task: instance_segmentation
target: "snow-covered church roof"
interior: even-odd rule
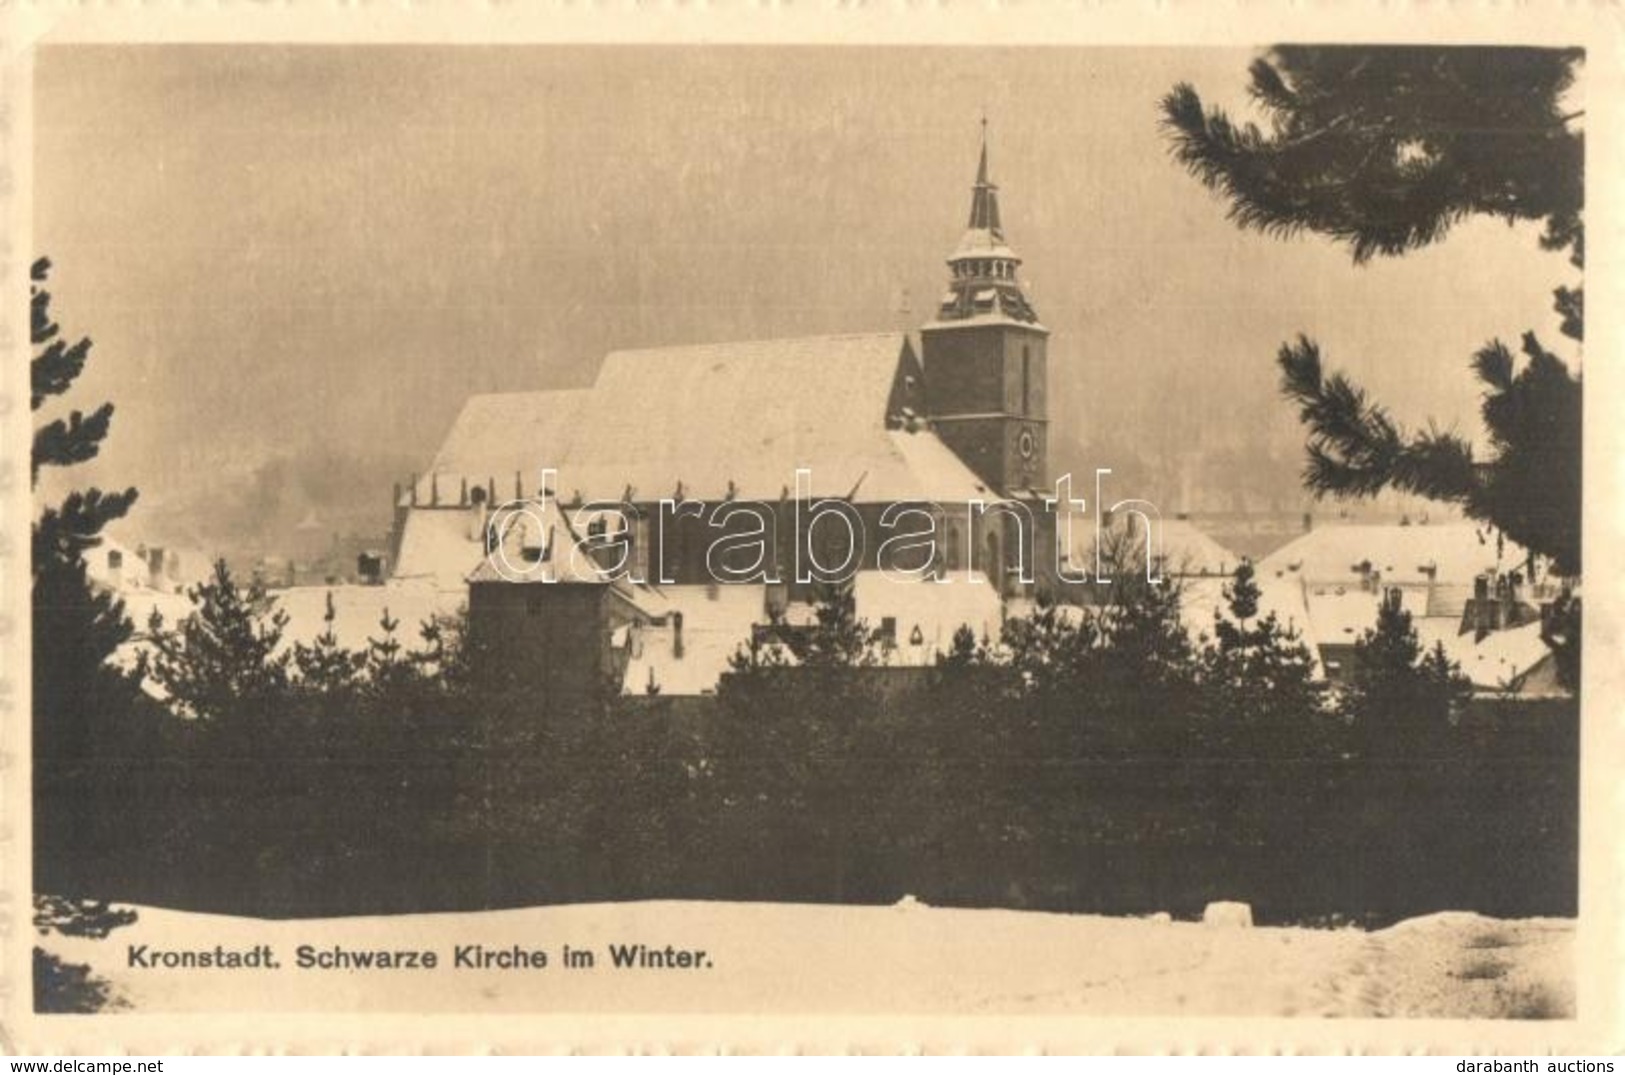
[[[794,492],[798,468],[811,471],[811,496],[854,496],[859,503],[916,500],[960,502],[989,493],[981,482],[932,432],[906,429],[905,411],[922,409],[922,372],[904,333],[784,339],[618,351],[607,355],[593,389],[471,396],[417,489],[417,504],[456,503],[464,482],[471,489],[494,484],[499,501],[512,496],[515,472],[521,474],[524,495],[535,495],[542,468],[556,469],[560,498],[620,499],[630,487],[633,501],[646,502],[681,495],[700,500],[743,499],[774,501]]]

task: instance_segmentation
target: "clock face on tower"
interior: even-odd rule
[[[1038,468],[1037,438],[1033,429],[1029,427],[1022,427],[1018,434],[1016,445],[1019,458],[1018,464],[1020,472],[1024,479],[1030,480]]]

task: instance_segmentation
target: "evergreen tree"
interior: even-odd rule
[[[706,794],[715,809],[719,831],[743,859],[775,856],[775,848],[796,847],[803,895],[849,892],[860,870],[858,862],[874,854],[887,834],[885,812],[879,805],[892,790],[882,775],[893,763],[889,733],[880,727],[881,704],[871,681],[853,672],[879,663],[879,635],[856,615],[851,585],[821,584],[816,594],[815,621],[809,630],[787,632],[783,640],[753,636],[740,646],[719,686],[720,716],[714,727]]]
[[[786,646],[776,638],[753,633],[751,637],[743,642],[729,658],[729,669],[719,685],[724,689],[733,686],[735,690],[741,681],[773,671],[791,667]]]
[[[424,646],[410,655],[422,678],[431,680],[447,691],[466,687],[470,680],[467,610],[463,608],[452,614],[435,614],[419,625],[419,634]]]
[[[1293,755],[1313,750],[1321,738],[1324,686],[1316,680],[1313,656],[1296,629],[1281,623],[1274,611],[1258,618],[1260,594],[1251,562],[1243,561],[1223,591],[1227,609],[1215,611],[1213,638],[1201,653],[1201,680],[1207,712],[1207,730],[1216,748],[1258,755]]]
[[[1403,606],[1400,590],[1389,590],[1380,602],[1377,623],[1356,641],[1350,681],[1340,706],[1353,724],[1356,736],[1367,755],[1400,755],[1434,747],[1445,732],[1456,708],[1471,695],[1472,685],[1456,663],[1449,660],[1441,643],[1424,653],[1410,614]]]
[[[1013,687],[1031,697],[1060,694],[1075,697],[1085,689],[1097,659],[1096,651],[1101,641],[1100,619],[1094,610],[1062,606],[1042,595],[1026,616],[1006,618],[1001,625],[995,661],[1007,671]]]
[[[380,634],[368,637],[366,649],[362,655],[366,679],[374,696],[396,696],[415,679],[415,668],[397,634],[401,622],[386,609],[382,610],[378,625]]]
[[[114,991],[110,982],[94,974],[88,964],[71,964],[35,945],[33,952],[34,1010],[38,1013],[87,1013],[128,1006]],[[39,936],[47,936],[53,933],[76,938],[105,939],[112,930],[132,924],[138,916],[133,909],[112,907],[106,901],[91,899],[72,900],[57,896],[35,895],[33,924]]]
[[[101,743],[107,735],[122,736],[131,711],[139,704],[135,680],[110,665],[109,659],[134,633],[121,599],[91,585],[84,556],[101,545],[104,527],[127,514],[138,496],[134,487],[112,493],[95,488],[69,493],[59,505],[44,508],[32,527],[33,705],[35,757],[82,758],[105,746],[113,754],[128,753],[128,744]],[[52,317],[46,284],[52,264],[42,257],[31,269],[31,407],[35,412],[70,389],[85,367],[93,343],[86,337],[69,343]],[[76,409],[35,429],[30,470],[36,487],[43,468],[66,467],[95,458],[110,429],[113,405],[105,402],[88,415]]]
[[[324,629],[311,643],[295,642],[292,653],[292,663],[301,686],[322,696],[330,697],[346,694],[354,688],[365,660],[364,656],[341,646],[335,632],[336,610],[333,595],[330,590],[326,595],[323,621]]]
[[[160,746],[161,714],[141,692],[139,674],[123,670],[112,660],[134,631],[118,595],[91,583],[86,557],[101,547],[104,527],[127,514],[138,496],[134,488],[108,492],[93,487],[68,493],[59,503],[43,507],[33,524],[31,546],[33,821],[35,891],[78,894],[99,891],[134,851],[132,801],[150,794],[141,759],[153,756]],[[48,280],[51,262],[42,258],[31,269],[31,408],[37,414],[71,389],[85,368],[93,346],[87,337],[70,342],[52,316]],[[31,483],[36,492],[46,468],[64,468],[96,458],[110,429],[114,405],[104,402],[88,415],[76,409],[36,426],[31,456]],[[36,950],[36,1000],[49,1006],[74,995],[94,997],[89,977]]]
[[[1196,654],[1182,615],[1183,589],[1171,576],[1149,581],[1142,572],[1118,570],[1111,585],[1111,601],[1094,613],[1093,630],[1100,635],[1083,689],[1090,698],[1097,726],[1091,738],[1097,750],[1137,753],[1176,753],[1188,746],[1192,715],[1197,711]]]
[[[211,578],[186,592],[195,609],[170,630],[155,609],[147,627],[152,650],[143,667],[180,714],[207,721],[237,716],[264,716],[286,699],[291,655],[280,648],[288,614],[272,605],[261,583],[253,580],[247,588],[239,587],[223,559],[216,561]]]
[[[878,660],[879,633],[856,615],[854,590],[850,584],[820,583],[815,600],[815,623],[798,654],[806,667],[818,669],[849,668],[875,664]]]
[[[955,631],[951,639],[949,649],[941,655],[938,664],[945,668],[961,669],[970,667],[978,663],[985,655],[984,647],[979,646],[975,632],[968,624],[961,624]]]
[[[1310,231],[1349,245],[1355,261],[1403,254],[1440,240],[1461,220],[1476,215],[1543,224],[1542,247],[1566,251],[1577,269],[1584,261],[1582,112],[1565,110],[1563,99],[1585,54],[1577,49],[1277,46],[1252,64],[1249,91],[1270,122],[1267,130],[1206,108],[1192,86],[1180,84],[1161,103],[1175,158],[1229,203],[1229,216],[1241,226],[1280,236]],[[1282,391],[1297,405],[1309,432],[1304,482],[1315,494],[1363,497],[1389,488],[1457,504],[1471,517],[1493,524],[1567,576],[1580,573],[1581,380],[1531,333],[1524,335],[1522,370],[1504,343],[1491,341],[1472,362],[1486,389],[1482,412],[1490,443],[1490,457],[1478,460],[1465,439],[1439,430],[1406,431],[1344,374],[1324,374],[1319,349],[1306,336],[1281,348]],[[1564,603],[1545,633],[1562,669],[1578,673],[1578,603]],[[1554,292],[1563,334],[1583,339],[1583,293],[1565,285]]]

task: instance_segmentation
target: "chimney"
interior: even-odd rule
[[[439,505],[438,472],[432,472],[431,477],[430,500],[430,506],[435,507]]]
[[[366,550],[357,555],[357,574],[362,583],[368,585],[377,585],[382,583],[384,574],[383,567],[383,558],[380,554]]]
[[[1480,641],[1495,629],[1493,621],[1495,609],[1490,597],[1491,591],[1491,577],[1487,574],[1481,574],[1474,579],[1474,599],[1470,605],[1472,616],[1472,624],[1476,639]]]
[[[400,483],[397,481],[393,483],[393,497],[391,503],[392,510],[400,505],[402,489]]]
[[[787,610],[789,595],[788,583],[781,581],[767,583],[764,587],[764,611],[769,623],[777,623],[782,620]]]
[[[460,480],[459,499],[458,503],[459,507],[467,506],[469,494],[468,484],[466,476],[462,476]]]
[[[1312,531],[1313,527],[1313,516],[1311,512],[1305,511],[1302,515],[1302,529],[1304,533],[1308,533]]]
[[[524,496],[523,491],[521,471],[516,470],[514,476],[514,500],[522,500]]]
[[[1519,580],[1517,573],[1501,576],[1501,585],[1498,593],[1497,612],[1497,628],[1502,629],[1513,627],[1516,616],[1517,593]]]
[[[418,503],[418,477],[416,473],[411,474],[411,481],[410,504],[415,507]]]
[[[673,628],[673,659],[682,659],[684,655],[683,623],[684,619],[682,611],[675,611],[670,615]]]

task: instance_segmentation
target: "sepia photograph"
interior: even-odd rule
[[[1466,1020],[1469,1028],[1571,1023],[1583,1013],[1582,766],[1596,670],[1581,664],[1591,465],[1583,467],[1587,133],[1602,72],[1583,45],[1303,42],[1259,36],[1253,43],[1096,45],[44,41],[31,50],[28,245],[9,249],[30,300],[30,469],[14,503],[31,524],[28,624],[27,758],[32,909],[32,1026],[92,1013],[110,1038],[136,1016],[577,1014]]]

